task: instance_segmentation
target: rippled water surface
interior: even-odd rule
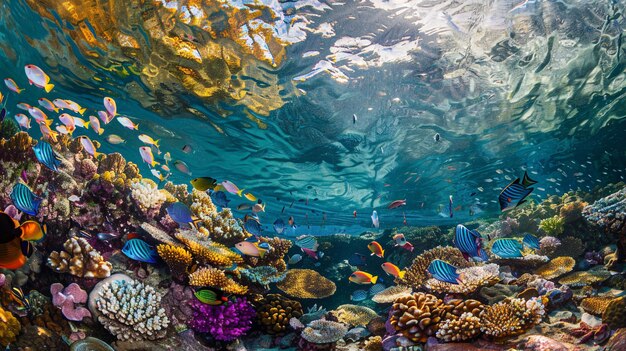
[[[119,112],[139,123],[139,132],[131,131],[112,121],[101,137],[89,130],[77,131],[101,142],[103,152],[118,151],[140,164],[138,133],[145,133],[161,141],[160,163],[167,152],[171,153],[171,181],[184,182],[201,175],[231,181],[267,202],[265,223],[292,215],[299,224],[371,226],[370,211],[378,210],[383,228],[403,223],[418,224],[450,221],[446,208],[450,194],[454,199],[455,221],[500,212],[496,200],[501,188],[526,171],[539,182],[532,197],[539,198],[578,188],[589,190],[600,184],[623,179],[625,163],[626,60],[623,46],[624,4],[617,1],[543,1],[539,0],[465,1],[238,1],[4,0],[0,14],[0,69],[27,91],[9,97],[9,114],[19,113],[15,106],[19,101],[36,105],[39,97],[72,99],[88,109],[86,116],[102,109],[102,97],[111,95],[117,102]],[[50,94],[29,86],[22,67],[32,62],[48,72],[55,87]],[[123,145],[110,145],[103,139],[113,133],[127,140]],[[174,159],[188,163],[191,176],[172,167]],[[396,199],[408,199],[405,207],[387,211],[387,204]],[[148,164],[142,163],[142,173],[149,174]],[[235,205],[244,201],[232,196]]]

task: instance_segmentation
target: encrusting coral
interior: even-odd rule
[[[601,316],[606,310],[609,305],[616,298],[612,296],[593,296],[589,297],[583,299],[580,304],[580,307],[587,312],[596,315]]]
[[[359,326],[366,327],[370,321],[379,315],[373,310],[367,307],[363,306],[349,304],[345,304],[337,307],[332,313],[337,319],[338,321],[348,325],[356,327]]]
[[[153,340],[161,338],[166,335],[169,322],[164,309],[160,307],[161,296],[153,287],[145,285],[135,280],[127,281],[115,280],[105,284],[98,292],[95,303],[97,309],[100,313],[98,320],[105,328],[120,340]]]
[[[561,256],[553,259],[544,265],[540,267],[536,270],[536,273],[546,279],[552,279],[563,275],[567,273],[571,272],[575,265],[575,260],[571,257],[565,256]]]
[[[78,277],[93,278],[105,278],[111,275],[112,264],[108,262],[83,238],[71,237],[65,242],[63,246],[65,250],[60,252],[52,251],[48,258],[48,266],[58,273],[69,273]]]
[[[186,276],[188,267],[192,264],[192,255],[182,247],[164,244],[157,245],[157,251],[160,257],[165,261],[169,268],[173,276],[181,279]]]
[[[580,271],[571,273],[559,279],[559,284],[567,285],[573,288],[578,287],[588,286],[602,282],[606,280],[611,277],[611,273],[603,267],[599,266],[598,268],[593,268],[589,270],[585,271]]]
[[[424,252],[415,258],[410,266],[406,269],[406,273],[403,278],[397,278],[396,283],[413,287],[417,289],[421,287],[429,277],[427,270],[428,267],[433,260],[438,259],[442,260],[458,268],[467,268],[473,266],[474,264],[466,260],[457,248],[449,247],[437,247],[435,248]]]
[[[293,318],[299,318],[304,314],[300,302],[289,299],[279,294],[268,294],[266,295],[256,295],[252,301],[257,311],[257,323],[268,333],[274,335],[283,335],[288,331],[289,325],[289,320]]]
[[[429,290],[436,293],[461,294],[470,294],[485,286],[490,286],[496,284],[499,280],[499,266],[496,264],[489,264],[482,266],[477,266],[459,269],[460,281],[458,284],[453,284],[445,282],[432,278],[429,279],[425,282],[424,287]]]
[[[230,294],[243,295],[247,293],[249,287],[239,284],[227,276],[222,270],[211,267],[205,267],[197,270],[189,275],[189,284],[193,286],[206,287],[214,287],[226,293]]]
[[[317,299],[327,297],[333,295],[336,290],[336,285],[330,280],[322,276],[316,271],[308,269],[289,269],[284,279],[276,284],[277,287],[288,295],[294,297],[300,298]]]
[[[0,346],[6,346],[14,342],[21,329],[21,325],[11,312],[4,310],[0,305]]]
[[[521,335],[540,322],[545,312],[543,304],[537,299],[526,300],[517,298],[509,298],[490,306],[486,306],[480,314],[480,328],[483,333],[496,339],[501,339],[514,336]]]
[[[610,302],[607,306],[605,310],[602,314],[602,322],[607,324],[611,329],[626,328],[626,313],[623,312],[626,311],[626,297],[619,297]]]

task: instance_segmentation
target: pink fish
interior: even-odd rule
[[[221,184],[228,192],[232,194],[236,194],[241,197],[242,196],[242,192],[246,189],[240,189],[233,183],[227,180],[226,180],[221,183]]]
[[[109,97],[106,97],[102,100],[108,115],[112,118],[116,116],[117,114],[117,108],[115,100]]]
[[[108,124],[113,118],[113,116],[110,116],[107,112],[103,111],[98,111],[97,113],[99,118],[101,119],[104,124]]]
[[[408,251],[413,252],[414,248],[414,246],[409,242],[405,242],[407,243],[403,245],[402,248],[408,250]]]
[[[10,78],[6,78],[5,80],[4,78],[5,85],[12,91],[18,94],[19,94],[25,89],[20,89],[17,85],[14,80]]]
[[[320,259],[319,258],[317,252],[310,249],[305,248],[301,248],[302,252],[304,253],[308,256],[316,260]]]
[[[392,209],[407,205],[406,204],[406,199],[402,199],[404,200],[396,200],[392,202],[388,205],[388,209]]]
[[[267,250],[257,247],[259,246],[255,243],[250,242],[246,241],[243,241],[236,244],[235,245],[236,249],[240,251],[242,254],[254,257],[259,257],[263,258]]]
[[[30,84],[35,86],[39,88],[43,88],[46,92],[50,92],[53,89],[54,85],[50,83],[50,79],[48,75],[40,68],[35,65],[29,64],[25,66],[25,72]]]

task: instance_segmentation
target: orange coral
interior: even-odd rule
[[[536,273],[540,275],[546,279],[552,279],[558,277],[567,273],[571,272],[575,265],[575,261],[572,257],[564,256],[560,256],[562,257],[557,257],[537,269]]]
[[[189,275],[189,284],[193,286],[214,287],[226,293],[240,295],[247,294],[248,288],[236,282],[227,276],[223,271],[216,268],[206,267],[197,270],[193,273]]]
[[[157,251],[160,257],[165,261],[173,275],[180,277],[185,276],[187,269],[191,264],[192,260],[192,255],[188,251],[183,248],[171,245],[163,244],[157,245]]]
[[[202,243],[189,238],[179,232],[175,234],[176,239],[184,243],[196,259],[200,262],[209,264],[215,266],[229,267],[233,265],[233,263],[241,263],[243,260],[240,255],[229,249],[223,245],[215,242],[207,241],[206,243]]]
[[[308,269],[291,269],[287,271],[285,279],[275,285],[288,295],[293,297],[302,298],[318,299],[330,296],[334,294],[336,290],[336,286],[333,282],[319,274],[318,272]]]

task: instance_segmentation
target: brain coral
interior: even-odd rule
[[[567,273],[571,272],[575,265],[575,261],[572,257],[564,256],[560,256],[562,257],[557,257],[537,269],[536,274],[540,275],[546,279],[552,279],[558,277]]]
[[[404,285],[411,286],[416,289],[421,287],[424,282],[428,279],[427,269],[430,263],[435,259],[443,260],[453,265],[458,268],[465,268],[473,266],[473,263],[465,260],[461,252],[455,248],[446,246],[448,247],[437,247],[424,252],[415,258],[410,266],[405,270],[407,271],[403,279],[398,278],[395,282]]]
[[[330,296],[334,294],[336,290],[336,285],[330,280],[324,277],[317,272],[309,269],[289,269],[284,279],[276,284],[277,287],[288,295],[293,297],[300,298],[318,299]]]

